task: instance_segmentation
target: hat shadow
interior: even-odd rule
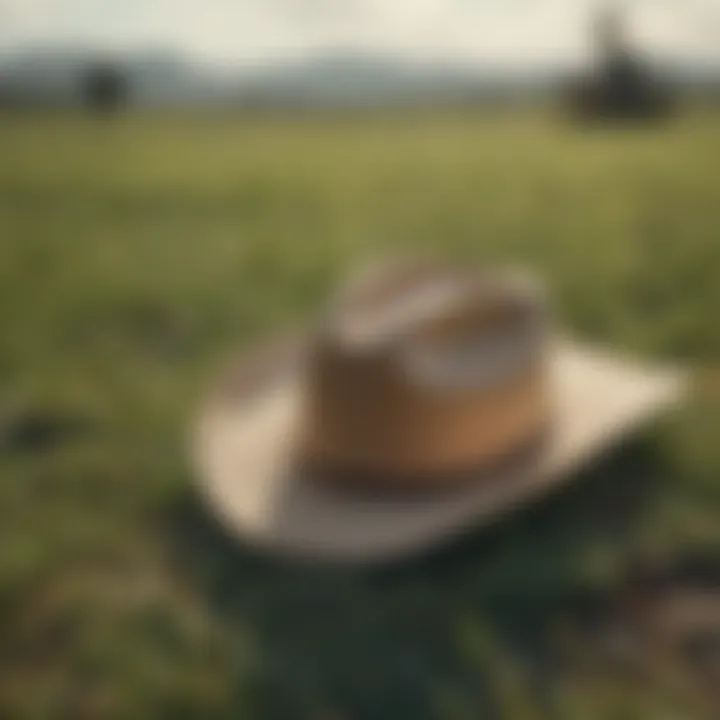
[[[586,472],[561,493],[415,561],[367,571],[285,563],[262,556],[230,539],[193,493],[186,496],[171,509],[166,537],[177,572],[196,591],[204,610],[229,644],[250,642],[253,657],[233,668],[239,695],[257,718],[312,718],[557,717],[552,685],[561,665],[557,637],[558,625],[585,602],[590,585],[588,568],[593,557],[611,555],[626,559],[639,524],[668,479],[655,436],[649,434],[631,441]],[[525,702],[528,715],[518,708]]]

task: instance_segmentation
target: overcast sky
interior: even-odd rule
[[[238,62],[274,59],[320,51],[344,49],[377,51],[427,59],[484,60],[507,62],[563,61],[581,55],[587,46],[587,22],[591,8],[598,5],[592,0],[0,0],[0,46],[6,47],[34,43],[72,43],[119,47],[135,46],[172,48],[215,61]],[[720,0],[625,0],[631,9],[633,32],[648,48],[677,56],[720,60]]]

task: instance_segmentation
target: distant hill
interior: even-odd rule
[[[92,65],[98,62],[111,62],[125,72],[131,86],[133,101],[140,104],[186,102],[205,82],[197,68],[180,56],[166,52],[129,53],[121,57],[108,57],[102,53],[61,47],[33,48],[0,58],[0,93],[30,104],[75,104],[79,99],[84,75]]]
[[[409,106],[425,104],[455,104],[512,101],[534,97],[548,92],[569,69],[558,67],[509,67],[409,62],[388,56],[357,53],[332,53],[301,60],[232,69],[201,65],[173,52],[154,51],[130,53],[111,59],[124,70],[130,83],[132,103],[142,106],[166,106],[319,107]],[[101,53],[62,47],[27,48],[0,58],[0,97],[7,104],[71,105],[77,102],[84,74],[93,62],[108,60]],[[665,67],[658,63],[662,75],[678,86],[718,86],[719,69],[674,65]]]
[[[545,76],[528,72],[514,75],[506,71],[461,66],[408,63],[388,58],[354,55],[325,55],[302,62],[262,69],[244,77],[235,87],[236,99],[249,105],[344,106],[387,106],[470,102],[505,95],[531,92],[548,83],[553,75]]]

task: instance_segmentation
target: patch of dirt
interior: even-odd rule
[[[717,717],[720,710],[720,557],[693,554],[656,564],[635,564],[585,619],[584,630],[592,635],[592,644],[600,657],[628,676],[651,679],[689,698],[711,717]]]
[[[70,440],[86,435],[94,429],[97,423],[95,419],[72,409],[29,404],[0,407],[0,450],[15,452],[36,453],[50,451]]]

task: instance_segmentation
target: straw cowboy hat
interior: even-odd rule
[[[274,340],[240,357],[216,384],[200,414],[195,437],[196,458],[204,495],[229,530],[260,548],[302,559],[352,563],[378,563],[424,551],[466,530],[500,520],[511,511],[563,485],[584,465],[680,396],[683,379],[674,371],[640,366],[566,340],[551,325],[540,287],[517,273],[409,266],[370,272],[349,283],[315,326],[296,336]]]

